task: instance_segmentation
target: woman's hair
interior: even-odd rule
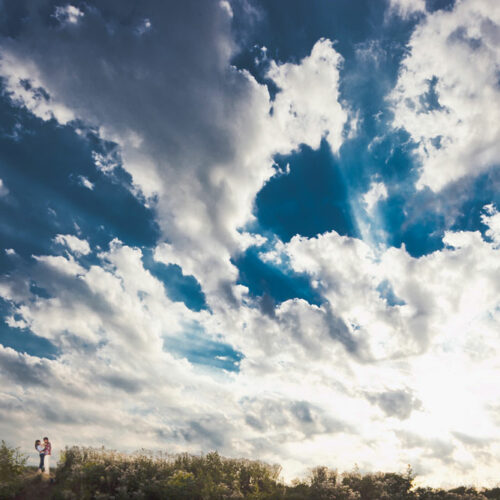
[[[40,444],[40,440],[39,439],[35,441],[35,448]]]

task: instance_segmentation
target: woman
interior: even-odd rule
[[[35,444],[35,448],[39,454],[40,462],[39,467],[37,472],[41,474],[44,470],[44,456],[45,458],[44,446],[41,445],[41,441],[36,439]]]

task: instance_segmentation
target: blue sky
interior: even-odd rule
[[[0,372],[0,432],[25,448],[33,435],[50,434],[59,450],[66,444],[106,445],[129,450],[142,447],[197,452],[215,449],[230,456],[247,456],[281,463],[288,479],[319,463],[338,468],[402,470],[410,462],[425,484],[453,485],[456,479],[493,485],[498,451],[500,392],[486,381],[498,376],[499,279],[497,266],[500,237],[498,86],[500,10],[493,0],[261,1],[254,0],[69,2],[3,0],[0,4]]]

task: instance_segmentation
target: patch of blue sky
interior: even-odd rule
[[[202,326],[197,323],[193,323],[185,326],[184,333],[181,338],[175,337],[168,337],[164,339],[164,349],[176,356],[185,358],[191,363],[198,366],[231,372],[238,372],[240,363],[244,356],[230,345],[220,340],[215,340],[207,336]]]
[[[273,177],[263,188],[256,198],[256,214],[262,229],[274,231],[282,240],[287,241],[295,234],[313,236],[333,229],[344,235],[362,237],[360,228],[374,225],[374,221],[366,222],[361,200],[374,177],[387,183],[415,182],[416,175],[406,134],[389,129],[390,115],[386,96],[395,83],[400,63],[416,19],[403,21],[395,16],[387,18],[384,5],[372,3],[343,1],[318,3],[289,2],[257,3],[263,17],[254,30],[240,34],[247,45],[235,59],[235,64],[244,67],[262,79],[267,66],[259,58],[258,48],[264,45],[270,58],[297,62],[309,53],[310,49],[319,38],[326,37],[335,41],[335,47],[345,59],[341,69],[340,89],[341,99],[358,112],[358,129],[355,137],[345,141],[338,157],[333,157],[324,141],[317,152],[306,147],[286,158],[276,158],[277,164],[290,163],[290,175]],[[237,9],[235,15],[235,31],[240,29]],[[377,226],[386,224],[382,213],[381,220],[376,221]],[[381,234],[380,227],[373,227],[374,234]],[[366,15],[359,17],[360,8]],[[295,28],[300,25],[300,34]]]
[[[86,136],[79,136],[71,126],[60,126],[53,120],[45,122],[35,117],[22,108],[14,107],[3,94],[0,98],[0,177],[9,194],[0,198],[0,234],[2,245],[0,256],[0,272],[4,272],[15,265],[2,249],[11,248],[20,256],[26,259],[32,255],[54,252],[53,238],[58,234],[74,234],[87,239],[92,246],[106,247],[111,239],[117,237],[128,245],[145,246],[154,245],[158,237],[158,231],[152,211],[144,206],[143,202],[131,193],[131,177],[118,165],[111,173],[105,173],[96,168],[93,156],[93,150],[105,155],[113,145],[100,141],[90,130]],[[92,190],[82,184],[82,178],[92,184]]]
[[[406,212],[409,202],[403,195],[394,195],[381,204],[383,205],[384,221],[387,228],[387,242],[388,246],[400,247],[404,244],[409,254],[417,258],[443,248],[442,238],[444,234],[445,222],[445,216],[441,213],[423,209],[426,205],[432,207],[430,201],[424,201],[429,192],[423,192],[415,195],[410,205],[412,212],[410,217]]]
[[[163,283],[167,295],[171,300],[184,302],[187,307],[194,311],[200,311],[208,308],[205,296],[199,283],[194,276],[188,275],[184,275],[181,268],[177,265],[173,264],[166,265],[153,259],[152,251],[146,247],[143,251],[143,265],[149,272]]]
[[[492,204],[498,209],[500,209],[500,161],[499,166],[495,167],[473,179],[465,179],[467,180],[451,188],[448,196],[457,198],[462,198],[461,209],[450,229],[458,231],[480,231],[485,238],[488,239],[486,232],[488,228],[482,223],[481,216],[484,206]]]
[[[29,288],[31,293],[35,296],[44,299],[48,299],[52,297],[50,293],[44,288],[40,286],[34,281],[32,280],[30,283]]]
[[[382,298],[386,300],[388,305],[391,306],[405,305],[406,303],[405,301],[397,297],[389,281],[385,280],[378,285],[377,290]]]
[[[374,2],[370,0],[361,0],[355,3],[350,0],[337,0],[333,2],[304,2],[300,0],[280,0],[269,2],[258,0],[253,2],[258,22],[249,23],[249,13],[244,3],[235,2],[233,24],[236,38],[243,41],[245,47],[264,46],[268,49],[269,56],[278,61],[298,61],[308,54],[317,40],[322,37],[337,41],[338,51],[344,55],[351,49],[353,45],[373,36],[378,27],[383,25],[385,12],[385,2]],[[251,59],[245,59],[243,51],[235,59],[235,65],[251,64]],[[366,14],[359,16],[360,11]]]
[[[259,225],[265,230],[272,230],[282,241],[286,242],[296,235],[311,237],[333,230],[343,235],[356,236],[358,232],[351,212],[349,192],[343,174],[326,141],[322,141],[320,148],[316,151],[306,146],[302,146],[299,152],[288,156],[279,156],[274,159],[281,171],[289,171],[289,173],[278,174],[269,180],[257,195],[255,205]]]
[[[434,12],[438,10],[451,10],[455,4],[457,0],[426,0],[425,2],[426,6],[426,10],[429,12]]]
[[[259,22],[249,24],[235,6],[234,29],[242,48],[234,60],[235,64],[248,70],[260,81],[267,84],[272,95],[278,91],[265,78],[267,63],[260,48],[265,46],[268,59],[298,62],[309,53],[315,42],[323,36],[335,41],[335,48],[344,58],[340,76],[340,96],[358,115],[358,128],[355,136],[345,141],[337,157],[333,159],[322,147],[316,152],[303,148],[296,154],[276,159],[282,170],[285,163],[290,163],[290,174],[275,177],[266,184],[256,198],[256,214],[259,221],[254,230],[263,234],[273,232],[286,242],[295,234],[310,236],[333,229],[342,234],[363,238],[368,244],[399,247],[404,244],[411,255],[417,257],[442,249],[442,238],[446,229],[481,230],[480,217],[482,206],[496,202],[498,181],[491,182],[489,186],[480,178],[473,183],[478,187],[468,194],[457,184],[436,194],[427,190],[417,191],[415,185],[419,176],[419,165],[413,154],[416,147],[405,131],[392,129],[392,112],[387,96],[395,85],[402,60],[408,52],[407,43],[420,16],[411,16],[407,19],[387,15],[388,2],[381,2],[340,0],[336,2],[305,2],[292,1],[258,2],[254,4],[259,11]],[[373,181],[385,183],[389,197],[378,202],[376,209],[369,215],[361,200]],[[422,97],[422,113],[440,107],[435,79],[430,79],[428,91]],[[454,0],[427,0],[426,7],[429,11],[452,8]],[[317,176],[317,185],[303,173]],[[307,163],[314,164],[314,168],[306,169]],[[436,136],[435,141],[438,146],[441,138]],[[458,199],[452,192],[460,192]]]
[[[434,110],[440,110],[444,109],[439,100],[439,96],[436,90],[439,79],[435,76],[428,81],[428,88],[427,92],[420,96],[419,103],[422,109],[422,112],[428,113]]]
[[[58,348],[48,340],[42,337],[37,336],[29,328],[22,328],[12,327],[7,324],[6,318],[10,316],[12,312],[11,305],[0,298],[0,344],[6,347],[11,348],[21,353],[25,353],[34,356],[51,359],[55,359],[59,354]]]
[[[275,305],[293,298],[301,298],[312,304],[321,305],[323,300],[319,291],[313,288],[308,277],[294,272],[286,264],[280,266],[273,263],[263,261],[259,256],[260,248],[251,247],[233,261],[239,272],[238,283],[248,287],[251,296],[262,298],[262,306],[271,314]]]

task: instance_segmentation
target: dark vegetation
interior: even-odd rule
[[[448,490],[429,488],[417,488],[413,487],[414,477],[410,467],[405,473],[379,473],[362,474],[356,470],[340,474],[325,467],[315,467],[305,480],[296,480],[289,486],[280,481],[281,466],[243,459],[230,459],[222,457],[216,452],[201,456],[183,454],[172,456],[143,453],[128,455],[102,449],[71,447],[63,452],[54,476],[49,481],[26,467],[26,458],[16,449],[10,448],[2,440],[0,463],[0,499],[35,499],[96,500],[112,499],[219,500],[225,499],[280,500],[407,500],[475,500],[500,499],[500,488],[478,490],[470,487],[461,487]]]

